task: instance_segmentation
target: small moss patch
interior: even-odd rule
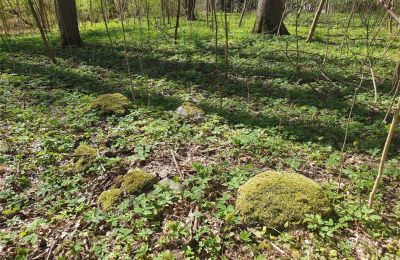
[[[115,93],[113,94],[106,94],[98,96],[97,98],[93,100],[90,106],[91,110],[92,109],[98,110],[101,114],[110,114],[123,115],[125,112],[129,104],[129,100],[123,95],[119,93]]]
[[[100,196],[98,198],[98,203],[104,211],[108,211],[109,210],[119,201],[122,196],[123,192],[121,189],[117,188],[112,188],[114,189],[107,190],[102,192]]]
[[[122,187],[125,192],[130,193],[139,193],[141,192],[148,187],[155,183],[156,179],[156,177],[154,174],[148,173],[140,169],[136,168],[137,169],[130,169],[126,175],[124,175],[121,187]]]
[[[84,171],[91,163],[93,163],[96,158],[98,153],[97,149],[93,148],[86,144],[82,143],[76,148],[76,149],[74,154],[76,158],[75,169],[78,172]]]
[[[287,222],[293,225],[299,224],[304,220],[305,214],[319,214],[324,216],[330,214],[332,210],[328,199],[319,185],[311,179],[296,173],[288,172],[271,172],[273,171],[259,174],[249,180],[239,188],[236,204],[236,208],[238,212],[243,218],[244,222],[251,225],[263,225],[271,228],[278,229],[282,228]]]

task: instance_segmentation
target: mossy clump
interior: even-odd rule
[[[102,192],[98,198],[98,203],[104,211],[108,211],[109,210],[121,199],[123,192],[121,189],[117,188],[113,188]]]
[[[123,95],[119,93],[116,93],[112,94],[104,94],[99,96],[91,102],[90,108],[93,109],[98,110],[101,114],[105,114],[105,115],[109,114],[122,115],[124,114],[129,104],[129,100]]]
[[[136,168],[137,169],[132,169],[128,171],[128,173],[123,176],[123,180],[121,186],[124,191],[131,194],[138,193],[142,192],[142,191],[150,186],[156,182],[156,177],[154,174],[148,173],[140,169]]]
[[[96,158],[98,153],[97,149],[93,148],[86,144],[82,143],[76,148],[76,149],[74,154],[76,159],[75,165],[75,169],[78,173],[79,172],[86,170],[88,166],[94,162]]]
[[[203,110],[194,104],[190,102],[186,102],[181,105],[181,106],[177,108],[176,113],[181,117],[193,122],[200,122],[204,121],[205,117],[205,114]]]
[[[249,180],[239,188],[236,203],[236,208],[246,224],[255,225],[262,225],[274,229],[280,229],[287,223],[291,225],[298,225],[304,220],[305,214],[319,214],[323,216],[329,215],[333,210],[328,199],[319,185],[312,180],[302,175],[291,172],[275,172],[271,171],[258,174]]]

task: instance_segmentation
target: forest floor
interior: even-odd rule
[[[372,210],[366,206],[368,195],[372,187],[390,119],[383,121],[391,100],[392,77],[400,45],[396,35],[388,35],[384,29],[372,29],[368,35],[359,16],[350,24],[349,35],[345,36],[346,15],[323,16],[314,42],[306,45],[305,38],[313,14],[305,14],[301,21],[296,39],[294,17],[286,21],[292,36],[273,37],[250,34],[253,18],[248,16],[242,29],[237,26],[238,16],[230,15],[228,80],[224,79],[224,33],[220,31],[217,52],[214,46],[214,34],[203,18],[198,22],[182,22],[177,46],[172,42],[173,28],[151,24],[149,32],[144,22],[142,29],[131,20],[127,32],[129,60],[134,89],[132,107],[125,115],[104,117],[89,109],[90,102],[99,94],[120,92],[130,97],[131,89],[124,53],[123,35],[118,22],[110,23],[111,47],[103,24],[82,27],[83,48],[55,48],[58,64],[54,65],[47,60],[39,34],[24,34],[7,38],[11,52],[1,45],[0,56],[0,258],[43,259],[47,257],[91,259],[141,258],[170,259],[194,258],[263,259],[275,258],[384,259],[400,258],[400,171],[399,160],[400,134],[396,134],[381,186]],[[308,216],[303,227],[272,233],[262,227],[248,227],[242,224],[234,209],[237,188],[255,174],[270,169],[296,171],[319,182],[333,201],[337,217],[333,219],[321,219],[316,216]],[[155,174],[161,179],[168,177],[181,185],[182,191],[177,192],[158,185],[144,194],[127,196],[111,211],[104,212],[97,206],[97,198],[102,191],[109,189],[116,178],[135,166]],[[88,170],[71,173],[70,168],[74,161],[74,151],[83,142],[97,149],[98,155]],[[193,100],[207,113],[203,123],[193,123],[179,118],[174,111],[187,99]],[[369,61],[373,67],[379,96],[375,103]],[[353,100],[354,104],[348,126],[348,136],[341,164],[341,149]],[[49,35],[53,46],[60,46],[55,32]],[[380,25],[381,17],[370,17],[372,24]],[[338,182],[340,171],[343,176],[340,188]],[[215,52],[219,56],[216,67]]]

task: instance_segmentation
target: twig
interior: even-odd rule
[[[179,174],[182,181],[184,178],[184,176],[181,171],[177,162],[174,152],[170,149],[170,152],[175,166],[177,171],[178,171]]]
[[[374,102],[376,103],[378,100],[378,94],[376,82],[375,76],[372,65],[371,61],[369,59],[368,63],[369,61],[369,66],[371,74],[371,78],[373,83],[374,89]]]
[[[271,245],[272,245],[274,249],[278,251],[281,255],[287,255],[286,252],[285,252],[281,249],[275,244],[273,242],[269,241]]]

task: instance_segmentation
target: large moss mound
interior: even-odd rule
[[[273,171],[259,174],[249,180],[239,188],[236,206],[238,213],[242,216],[245,223],[253,225],[261,225],[276,229],[282,228],[287,222],[291,225],[299,224],[304,220],[305,214],[319,214],[323,216],[330,214],[332,210],[328,199],[319,185],[314,181],[299,174],[290,172],[271,172]]]
[[[122,115],[125,113],[125,109],[127,108],[129,104],[129,100],[123,95],[119,93],[116,93],[112,94],[106,94],[98,96],[97,98],[93,100],[90,106],[91,109],[94,109],[99,111],[100,113],[105,114],[111,114]]]
[[[154,174],[148,173],[138,168],[134,169],[129,170],[127,174],[123,176],[122,182],[121,186],[126,193],[134,194],[135,193],[139,193],[150,186],[156,182],[156,177]]]

